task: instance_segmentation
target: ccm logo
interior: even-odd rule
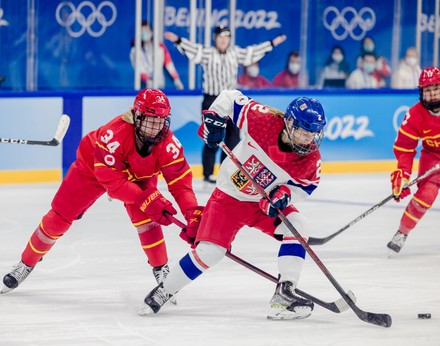
[[[205,118],[205,123],[206,123],[215,127],[226,127],[226,123],[221,121],[216,120],[209,118]]]

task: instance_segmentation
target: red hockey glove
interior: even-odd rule
[[[287,186],[283,185],[279,185],[270,191],[269,195],[270,199],[270,204],[267,199],[264,198],[260,199],[259,206],[262,211],[271,217],[277,217],[278,213],[278,210],[282,210],[286,208],[290,201],[291,197],[290,190]]]
[[[199,226],[200,222],[203,212],[204,207],[200,206],[190,208],[186,211],[185,216],[187,223],[187,227],[183,229],[180,233],[180,237],[187,242],[193,247]]]
[[[158,223],[162,225],[170,225],[172,222],[166,217],[165,212],[173,215],[177,214],[177,212],[170,201],[165,198],[156,188],[152,188],[146,190],[141,193],[137,199],[136,203],[139,208],[153,221]]]
[[[209,148],[215,148],[223,139],[225,135],[226,129],[226,123],[227,119],[221,117],[213,111],[203,111],[203,121],[198,130],[198,135],[202,138]]]
[[[410,174],[406,172],[404,172],[400,169],[398,169],[391,173],[392,194],[393,193],[395,201],[398,202],[402,199],[408,196],[411,192],[409,188],[404,186],[408,184],[409,180]]]

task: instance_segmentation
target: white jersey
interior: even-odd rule
[[[284,152],[279,149],[278,138],[285,125],[283,118],[273,114],[269,108],[245,96],[237,90],[224,90],[209,108],[222,117],[229,116],[242,131],[243,138],[235,148],[233,152],[250,174],[268,194],[277,185],[284,184],[288,186],[292,193],[292,202],[302,201],[309,196],[318,185],[320,177],[320,157],[319,150],[304,157],[292,152]],[[217,188],[229,195],[241,201],[250,201],[257,202],[262,198],[258,192],[230,159],[226,158],[221,166],[217,181]]]

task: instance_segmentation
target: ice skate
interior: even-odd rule
[[[146,296],[144,300],[144,304],[138,309],[138,314],[142,316],[151,314],[159,312],[160,308],[173,296],[165,290],[162,283],[156,287]]]
[[[32,271],[35,267],[30,267],[26,265],[21,261],[16,265],[14,265],[12,271],[4,276],[3,281],[4,286],[0,292],[0,294],[4,294],[9,292],[18,287],[26,278]]]
[[[270,302],[271,308],[267,318],[273,320],[284,320],[303,319],[310,316],[314,307],[313,302],[297,295],[294,291],[294,287],[292,282],[287,281],[287,282],[278,283],[274,294]]]
[[[169,268],[168,264],[163,264],[165,265],[154,267],[152,268],[153,273],[158,284],[164,283],[163,282],[169,273]],[[175,305],[177,305],[177,301],[175,297],[173,295],[170,299],[171,300],[169,301]]]
[[[403,246],[407,238],[407,235],[404,234],[399,231],[397,231],[390,242],[387,245],[388,248],[394,252],[390,252],[391,255],[397,253],[399,253]]]

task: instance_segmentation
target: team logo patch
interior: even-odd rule
[[[262,163],[253,155],[242,164],[246,170],[255,181],[264,189],[265,189],[273,182],[278,178]],[[254,195],[259,194],[257,190],[253,185],[239,169],[231,177],[232,183],[242,192],[250,195]]]

